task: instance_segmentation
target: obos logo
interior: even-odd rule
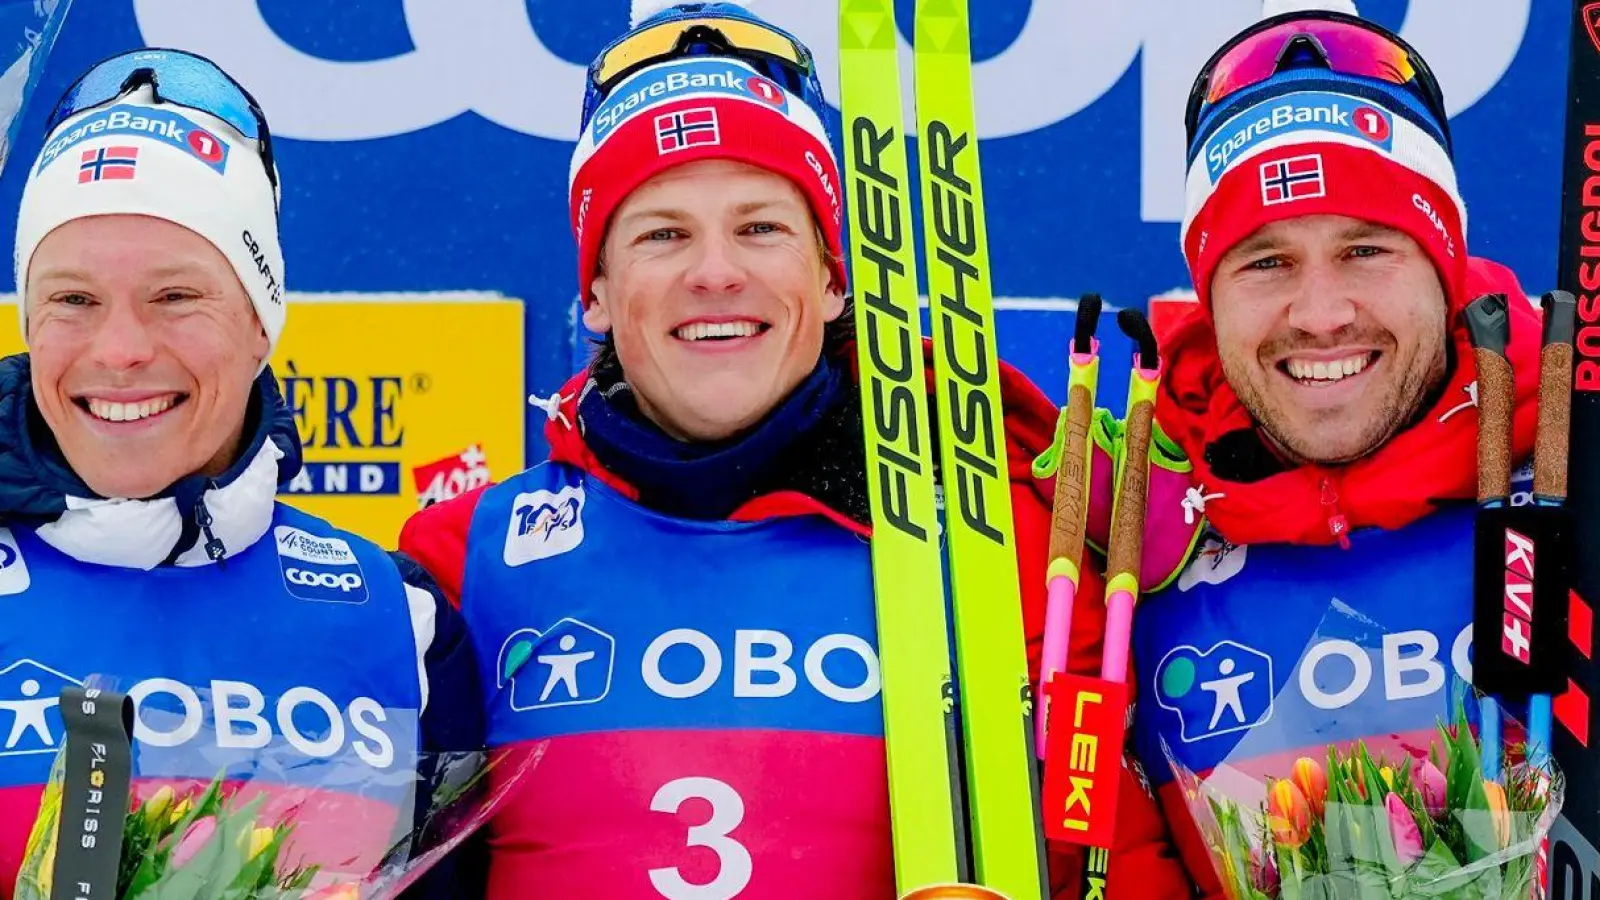
[[[554,493],[543,490],[519,494],[513,503],[503,555],[506,565],[514,567],[571,551],[581,544],[584,538],[582,511],[585,501],[585,493],[581,485],[569,485]]]
[[[291,595],[305,600],[358,604],[368,601],[369,593],[360,563],[347,542],[341,539],[315,536],[301,530],[286,526],[278,526],[274,532],[279,561],[286,588]]]
[[[787,95],[776,83],[760,75],[744,64],[724,59],[702,59],[686,61],[652,69],[635,76],[615,89],[611,97],[596,110],[591,122],[595,141],[599,142],[610,132],[642,110],[682,95],[717,95],[754,99],[786,114],[788,110]]]
[[[59,707],[61,690],[70,685],[81,686],[81,682],[41,663],[25,659],[0,668],[0,757],[55,753],[59,749],[64,733]]]
[[[27,590],[31,583],[31,579],[27,565],[13,534],[8,528],[0,528],[0,596],[19,594]]]
[[[1215,183],[1235,158],[1242,158],[1250,149],[1282,135],[1299,131],[1316,130],[1355,138],[1388,151],[1393,147],[1393,119],[1387,112],[1354,97],[1324,92],[1299,92],[1258,104],[1236,115],[1221,127],[1206,143],[1204,150],[1210,180]]]
[[[497,684],[507,694],[511,710],[520,711],[551,707],[597,703],[609,694],[615,659],[615,640],[611,635],[576,619],[564,618],[547,629],[522,629],[509,636],[500,649],[497,661]]]
[[[179,748],[204,742],[222,750],[259,750],[281,741],[301,754],[315,758],[332,758],[349,748],[363,763],[383,769],[396,762],[396,739],[385,728],[391,713],[371,697],[359,697],[342,707],[322,690],[305,686],[291,687],[274,697],[253,684],[215,679],[203,688],[166,678],[149,678],[135,684],[126,691],[135,704],[134,739],[149,748]],[[0,668],[0,757],[56,753],[65,735],[59,707],[61,690],[70,685],[82,686],[82,682],[42,663],[26,659]]]
[[[1180,718],[1180,740],[1187,743],[1251,728],[1268,721],[1272,717],[1274,689],[1271,658],[1262,652],[1232,641],[1221,641],[1204,652],[1190,645],[1176,647],[1162,659],[1154,673],[1155,698],[1160,707],[1174,711]]]

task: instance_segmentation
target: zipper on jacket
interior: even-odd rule
[[[194,514],[196,523],[200,528],[206,540],[204,547],[208,558],[215,562],[221,563],[226,555],[226,549],[223,543],[216,537],[211,528],[213,520],[207,508],[202,494],[196,501]]]
[[[1327,515],[1327,525],[1332,536],[1336,538],[1342,549],[1349,550],[1351,545],[1348,536],[1348,521],[1338,506],[1339,497],[1331,477],[1324,476],[1320,483],[1321,504]]]

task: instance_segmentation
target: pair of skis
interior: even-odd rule
[[[868,477],[874,528],[872,552],[897,888],[902,894],[931,885],[965,883],[985,886],[1015,900],[1037,900],[1048,895],[1033,756],[1032,692],[1027,670],[977,140],[972,97],[970,45],[966,0],[918,0],[914,13],[915,91],[923,216],[935,363],[936,431],[930,420],[894,13],[893,0],[841,0],[841,98]],[[942,536],[949,549],[950,616],[946,611]],[[943,488],[943,528],[935,489],[936,471]],[[952,679],[950,646],[953,633],[958,679]]]

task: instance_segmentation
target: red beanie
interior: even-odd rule
[[[630,193],[652,177],[672,167],[699,160],[722,159],[745,162],[790,178],[805,196],[820,227],[839,285],[845,285],[839,167],[818,112],[741,60],[726,57],[696,56],[676,59],[640,70],[616,87],[591,118],[579,140],[572,159],[569,200],[572,226],[578,247],[579,297],[588,306],[600,251],[612,214]]]

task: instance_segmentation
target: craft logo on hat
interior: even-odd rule
[[[1316,130],[1358,139],[1391,152],[1394,130],[1390,113],[1359,98],[1327,92],[1296,92],[1256,104],[1233,117],[1207,141],[1204,150],[1208,174],[1213,184],[1226,172],[1231,162],[1266,141],[1292,132]]]
[[[658,154],[663,155],[697,146],[715,145],[720,144],[721,140],[717,111],[714,107],[699,107],[656,116],[655,120],[656,136]]]
[[[112,146],[91,150],[84,150],[81,156],[78,183],[82,184],[106,180],[130,180],[135,177],[138,158],[138,148],[129,146]]]
[[[1312,199],[1327,196],[1322,155],[1318,154],[1309,154],[1261,164],[1260,171],[1263,205],[1274,205],[1304,199]]]
[[[161,109],[118,105],[92,114],[48,143],[41,153],[36,171],[41,171],[68,149],[87,139],[113,135],[134,135],[161,141],[178,148],[220,174],[225,173],[229,148],[218,137],[178,113]]]
[[[757,100],[787,115],[788,99],[785,91],[773,81],[759,74],[742,62],[725,58],[708,57],[648,68],[619,86],[607,101],[598,108],[592,120],[593,135],[597,141],[644,109],[666,102],[691,96],[723,96]]]

